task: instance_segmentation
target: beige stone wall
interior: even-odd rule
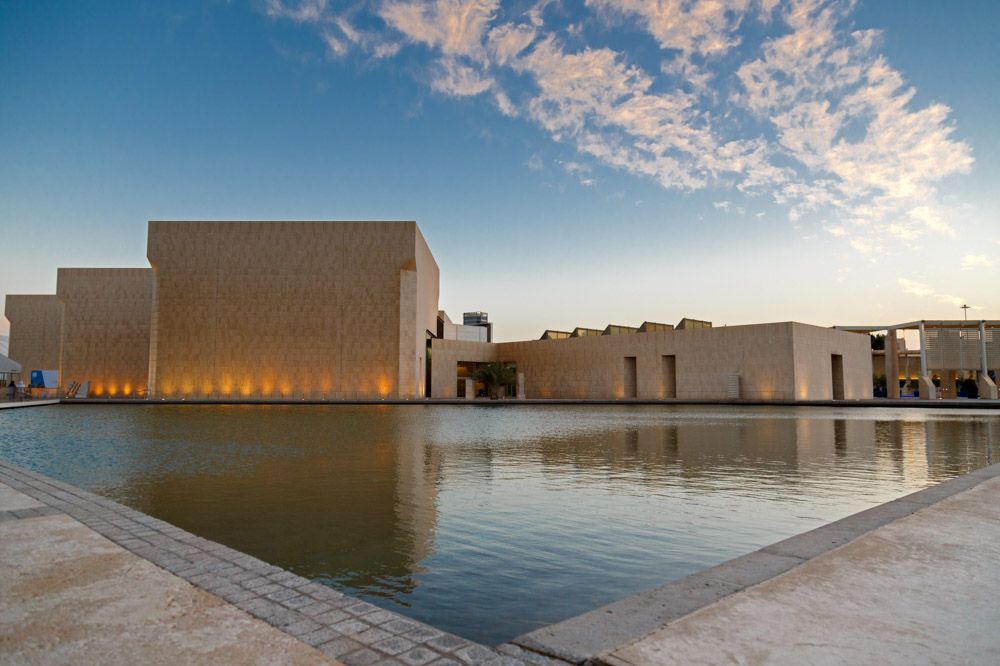
[[[171,397],[344,399],[410,397],[421,393],[425,324],[431,310],[436,318],[437,269],[414,222],[149,222],[148,257],[156,275],[152,385],[155,395]]]
[[[832,364],[832,354],[840,354],[843,358],[844,400],[872,398],[873,370],[870,337],[867,333],[861,334],[795,323],[793,329],[795,364],[795,398],[804,400],[833,399]]]
[[[10,333],[8,357],[20,364],[22,368],[22,378],[26,384],[30,382],[30,371],[35,370],[58,370],[60,349],[63,306],[56,295],[7,295],[5,303],[5,315],[10,322]]]
[[[738,377],[739,396],[744,399],[780,400],[803,399],[829,399],[832,392],[831,353],[844,354],[846,398],[863,397],[865,385],[870,398],[870,351],[844,332],[788,323],[650,332],[616,336],[601,336],[491,344],[445,340],[434,340],[433,397],[450,398],[457,394],[457,362],[503,361],[517,363],[518,373],[524,373],[526,398],[599,399],[621,399],[631,394],[628,358],[635,358],[635,396],[641,399],[725,399],[732,376]],[[793,353],[793,336],[798,335],[803,355],[797,365]],[[673,381],[669,376],[666,357],[673,357]],[[798,391],[796,371],[805,383],[803,392]],[[821,381],[822,358],[826,358],[825,379]]]
[[[63,321],[61,343],[60,381],[65,387],[71,381],[90,381],[90,397],[128,397],[145,394],[149,366],[150,324],[152,289],[152,271],[148,269],[71,269],[59,268],[57,283],[57,295],[63,305]]]

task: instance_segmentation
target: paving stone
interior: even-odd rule
[[[391,657],[384,657],[371,666],[402,666],[402,662],[399,661]]]
[[[449,657],[443,657],[429,663],[428,666],[464,666],[461,662]]]
[[[417,623],[400,618],[396,615],[395,619],[382,623],[379,627],[396,634],[404,634],[418,629],[422,626]]]
[[[274,585],[265,577],[255,577],[241,582],[242,586],[249,589],[260,590],[261,587],[265,586]],[[276,591],[272,589],[271,591]]]
[[[470,645],[469,641],[450,634],[442,634],[442,635],[431,639],[425,642],[431,647],[442,652],[450,652],[464,647]]]
[[[375,663],[384,658],[382,655],[368,648],[363,649],[344,655],[338,658],[347,666],[371,666]]]
[[[364,615],[364,621],[374,625],[379,625],[383,623],[398,619],[399,617],[397,614],[383,610],[373,612]]]
[[[396,655],[409,650],[415,647],[414,643],[406,639],[399,636],[392,636],[378,629],[373,629],[358,636],[358,639],[367,644],[371,644],[374,648],[391,655]],[[366,637],[373,632],[377,632],[389,636],[373,643]]]
[[[278,583],[295,578],[296,576],[290,572],[282,570],[282,571],[270,575],[269,577],[273,582]]]
[[[439,657],[439,654],[427,648],[418,646],[396,656],[400,661],[409,666],[422,666]]]
[[[258,594],[264,596],[281,591],[287,591],[287,588],[283,588],[282,586],[272,583],[269,583],[254,588]]]
[[[342,611],[336,610],[330,610],[315,616],[314,617],[315,620],[327,625],[334,625],[336,624],[352,618],[352,617]],[[305,608],[300,611],[305,613]]]
[[[242,582],[257,578],[257,574],[252,571],[243,571],[228,577],[233,583],[242,583]]]
[[[524,662],[512,657],[504,655],[498,655],[493,658],[480,663],[484,666],[525,666]]]
[[[331,625],[333,629],[347,636],[353,637],[371,628],[368,624],[356,619],[350,619]]]
[[[286,588],[280,587],[278,589],[269,593],[264,594],[265,597],[274,601],[282,602],[297,596],[295,592]]]
[[[341,637],[339,633],[328,627],[323,627],[310,633],[299,636],[299,640],[315,647]]]
[[[315,602],[312,598],[305,595],[296,595],[282,601],[280,602],[285,606],[292,609],[298,609]]]
[[[401,632],[400,635],[419,643],[425,642],[437,636],[441,636],[444,632],[425,625],[419,625],[412,630]],[[386,628],[388,624],[382,624],[379,628]]]
[[[255,617],[262,619],[267,619],[284,609],[280,605],[265,599],[257,598],[242,602],[235,603],[235,605],[249,613]]]
[[[361,601],[344,606],[342,609],[354,616],[363,616],[378,611],[378,607],[363,601]]]
[[[298,608],[299,612],[311,617],[315,617],[334,610],[331,606],[324,602],[316,601],[310,597],[311,603]],[[335,621],[340,621],[346,618],[346,614],[343,615],[345,616]]]
[[[385,639],[393,638],[393,635],[388,632],[375,628],[370,628],[354,636],[355,639],[367,645],[373,645]]]
[[[343,655],[357,650],[363,647],[360,643],[350,638],[340,637],[318,646],[318,649],[328,656],[338,658]]]
[[[257,598],[257,595],[253,592],[240,587],[237,585],[230,585],[214,591],[214,594],[221,597],[230,603],[235,604],[239,602]]]
[[[484,663],[496,658],[498,655],[494,652],[480,645],[471,644],[453,653],[455,657],[467,664],[477,664]]]
[[[324,628],[322,625],[308,618],[302,618],[295,622],[281,627],[285,632],[293,636],[300,636],[314,632]]]

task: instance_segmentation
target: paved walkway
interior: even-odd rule
[[[0,663],[23,664],[195,664],[338,664],[328,656],[120,547],[65,514],[60,513],[0,483]]]
[[[600,661],[617,666],[644,664],[1000,664],[1000,478],[995,478],[872,531],[843,546],[812,559],[786,573],[721,600],[601,657]]]
[[[338,663],[322,659],[329,656],[349,666],[513,666],[517,662],[490,649],[352,597],[89,492],[0,461],[0,664],[8,654],[20,655],[12,663],[115,663],[156,663],[162,652],[164,663],[253,663],[259,654],[261,663]],[[46,643],[26,641],[30,633],[55,637]],[[63,653],[64,641],[74,647]],[[89,628],[77,635],[78,624]]]

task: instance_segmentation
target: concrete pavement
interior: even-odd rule
[[[783,574],[717,602],[599,657],[598,661],[615,666],[646,664],[969,664],[1000,665],[1000,478],[995,478],[872,531],[843,546],[812,559]]]
[[[0,483],[0,664],[162,664],[171,666],[187,663],[238,664],[338,664],[335,660],[115,544],[70,517]]]

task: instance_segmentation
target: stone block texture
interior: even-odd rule
[[[58,370],[63,316],[63,306],[56,295],[7,295],[5,301],[5,315],[10,323],[10,334],[8,356],[22,366],[22,377],[27,384],[32,370]]]
[[[152,290],[152,271],[147,268],[117,269],[59,268],[57,282],[57,295],[63,306],[63,317],[61,337],[60,381],[65,387],[72,381],[90,381],[90,397],[134,397],[146,392],[150,338],[150,325]]]
[[[833,399],[833,354],[843,356],[844,399],[871,397],[871,356],[865,336],[824,328],[788,322],[728,327],[674,330],[504,343],[482,343],[446,340],[433,340],[433,398],[451,398],[457,395],[457,363],[498,361],[515,363],[519,373],[524,373],[526,398],[591,399],[726,399],[731,378],[738,377],[740,398],[759,400],[808,400]],[[635,374],[631,373],[631,358],[635,358]]]
[[[148,255],[155,277],[149,374],[151,393],[154,397],[235,398],[294,398],[336,400],[421,397],[424,393],[426,334],[436,328],[438,268],[414,222],[153,222],[149,224]]]

